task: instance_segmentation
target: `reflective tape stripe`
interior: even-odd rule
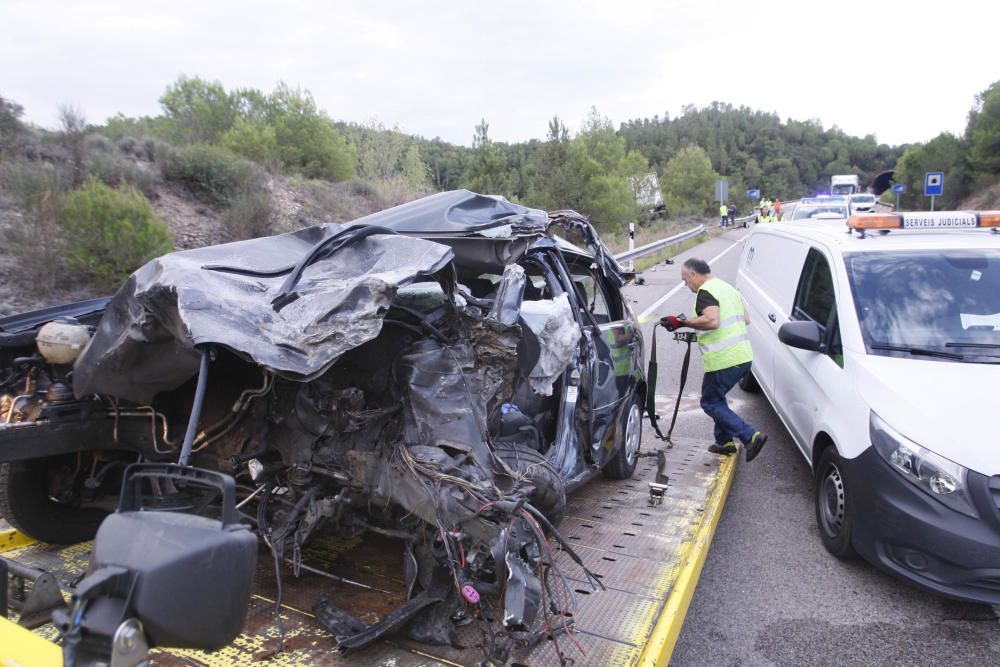
[[[749,340],[748,333],[743,333],[716,343],[704,345],[699,342],[699,347],[703,353],[708,352],[714,352],[734,345]]]
[[[726,327],[736,323],[743,322],[744,318],[742,314],[729,317],[719,323],[718,329],[722,329]]]

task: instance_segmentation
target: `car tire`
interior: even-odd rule
[[[0,464],[0,515],[14,528],[39,541],[54,544],[72,544],[93,539],[100,524],[107,515],[105,511],[57,502],[49,497],[48,488],[50,472],[66,458],[63,457],[50,457]]]
[[[740,389],[747,393],[753,394],[760,393],[761,389],[759,384],[754,376],[751,368],[738,382]]]
[[[631,478],[636,468],[641,447],[643,404],[640,395],[635,393],[625,414],[620,431],[621,435],[614,454],[603,469],[604,477],[615,480],[622,480]]]
[[[831,445],[826,448],[821,455],[816,468],[814,494],[816,518],[821,539],[825,548],[838,559],[848,560],[857,556],[852,543],[853,526],[855,519],[855,501],[844,461],[839,455],[835,447]]]
[[[565,514],[566,504],[565,484],[552,463],[541,454],[533,449],[512,443],[495,443],[494,453],[514,473],[528,480],[535,489],[530,497],[531,504],[549,519],[553,526],[558,525]]]

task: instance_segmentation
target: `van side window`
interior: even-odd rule
[[[798,320],[813,320],[825,329],[830,321],[830,317],[835,305],[835,301],[831,270],[825,257],[813,247],[808,252],[797,289],[791,317]]]
[[[827,353],[839,366],[843,367],[843,353],[838,321],[836,317],[836,306],[831,269],[825,257],[813,247],[809,249],[797,289],[792,314],[793,319],[815,321],[827,334]],[[833,329],[828,331],[829,326]]]

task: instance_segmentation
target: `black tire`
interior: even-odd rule
[[[527,479],[534,489],[530,497],[531,504],[546,516],[553,525],[557,525],[565,515],[566,503],[565,485],[557,470],[543,455],[532,449],[511,443],[496,443],[494,453],[501,460],[515,473]]]
[[[760,393],[761,387],[754,376],[751,368],[744,377],[739,380],[738,385],[744,392],[752,394]]]
[[[857,554],[852,544],[853,526],[856,512],[854,495],[845,466],[835,447],[830,445],[822,452],[816,468],[814,494],[816,517],[821,539],[826,549],[833,555],[839,559],[847,560],[855,558]]]
[[[55,544],[72,544],[93,539],[101,522],[107,516],[107,512],[98,509],[81,507],[57,502],[49,497],[49,479],[57,467],[66,464],[66,457],[51,457],[0,464],[0,514],[11,526],[40,541]]]
[[[631,478],[637,466],[641,445],[643,404],[639,395],[635,393],[625,414],[619,432],[621,437],[617,438],[615,453],[608,462],[603,469],[604,476],[613,480],[622,480]]]

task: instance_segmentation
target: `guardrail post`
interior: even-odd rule
[[[630,254],[635,248],[635,223],[631,221],[629,223],[629,240],[628,247]],[[629,271],[634,271],[634,260],[628,260],[626,269]]]

